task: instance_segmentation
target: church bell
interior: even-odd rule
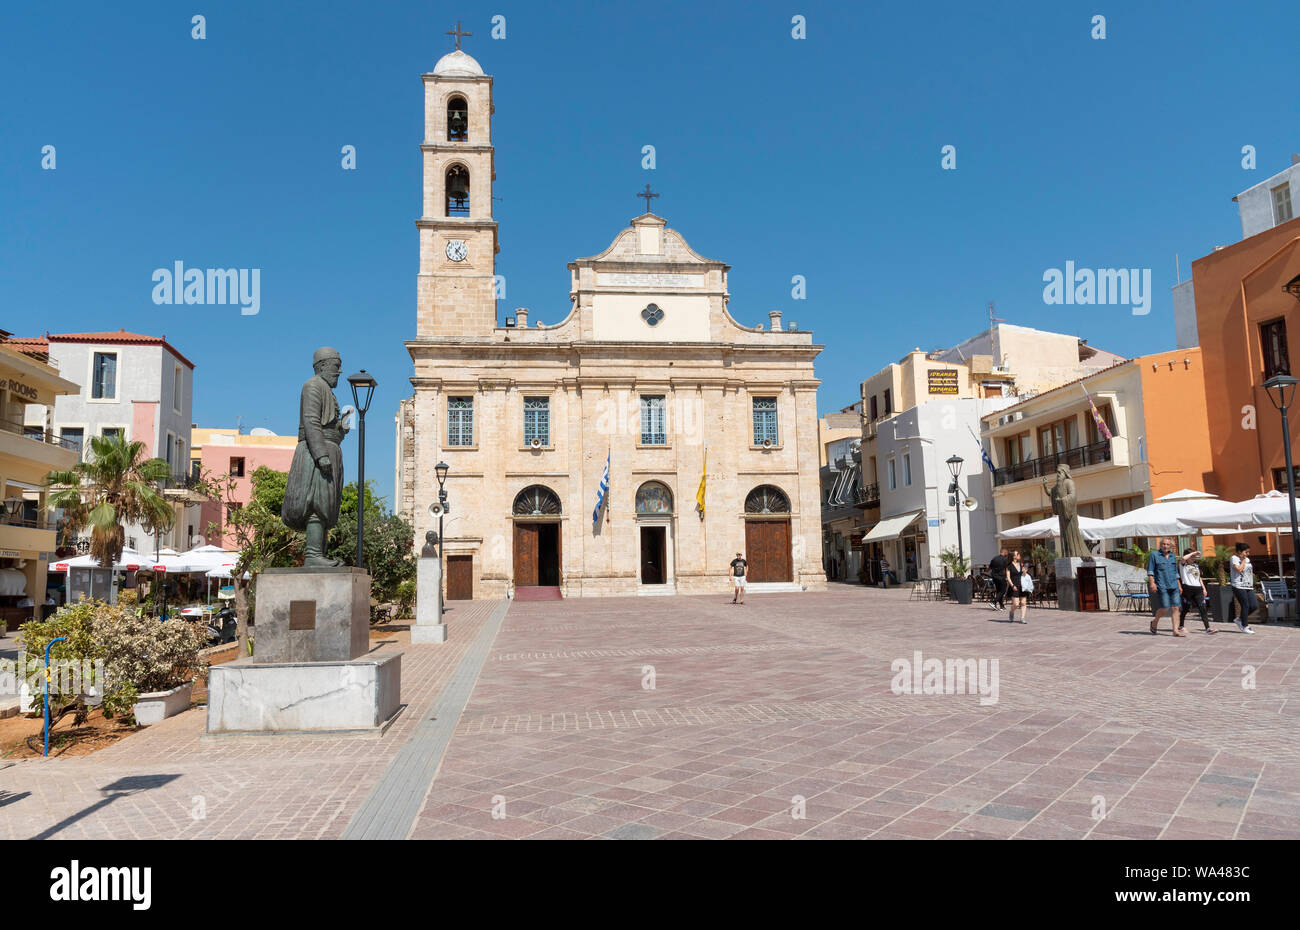
[[[468,174],[462,169],[456,168],[448,175],[448,197],[459,205],[469,198],[469,181]]]

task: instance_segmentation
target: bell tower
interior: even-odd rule
[[[474,59],[459,48],[463,33],[458,22],[454,32],[456,49],[439,59],[432,73],[422,75],[425,91],[425,136],[421,146],[423,167],[423,216],[417,221],[420,249],[417,302],[417,336],[470,337],[490,335],[496,325],[495,256],[499,248],[493,210],[494,153],[491,140],[492,80]]]

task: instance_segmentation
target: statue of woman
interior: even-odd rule
[[[1044,488],[1051,499],[1053,512],[1057,515],[1060,534],[1060,553],[1063,558],[1077,557],[1086,558],[1091,555],[1080,530],[1077,509],[1077,498],[1074,484],[1068,465],[1060,464],[1057,469],[1057,482],[1052,488],[1048,489],[1046,478],[1042,478]]]

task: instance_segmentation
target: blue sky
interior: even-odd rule
[[[987,301],[1009,322],[1077,334],[1127,356],[1174,347],[1171,301],[1177,252],[1187,278],[1191,260],[1241,237],[1232,195],[1286,167],[1300,146],[1293,4],[1233,2],[841,4],[807,3],[241,3],[6,4],[0,14],[0,80],[7,89],[0,131],[0,327],[21,334],[122,328],[166,337],[197,363],[194,420],[201,425],[296,429],[297,387],[310,373],[311,350],[325,342],[341,349],[346,373],[365,366],[381,382],[369,418],[367,468],[383,495],[392,495],[392,418],[412,370],[402,342],[414,334],[423,74],[452,46],[444,31],[463,20],[466,48],[494,78],[497,212],[507,296],[500,309],[529,306],[533,320],[554,323],[567,314],[568,260],[600,252],[643,206],[633,195],[648,182],[663,195],[652,206],[702,254],[731,263],[731,313],[753,325],[778,308],[827,347],[818,360],[823,412],[854,401],[859,380],[913,348],[949,346],[987,326]],[[261,269],[261,312],[249,317],[230,306],[155,306],[151,273],[178,260],[189,266]],[[1080,267],[1152,268],[1154,300],[1146,317],[1119,306],[1046,306],[1042,273],[1070,260]],[[342,146],[357,146],[357,171],[340,169]],[[942,146],[956,146],[957,170],[940,169]],[[644,144],[657,146],[657,170],[641,169]],[[1242,146],[1256,146],[1258,169],[1242,170]],[[206,40],[191,39],[193,13],[206,16]],[[807,278],[807,300],[790,298],[794,274]],[[1106,39],[1091,39],[1093,14],[1106,15]],[[791,39],[793,15],[806,16],[807,39]],[[41,170],[44,145],[56,146],[57,169]],[[506,16],[506,39],[489,38],[495,14]]]

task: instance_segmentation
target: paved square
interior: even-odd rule
[[[402,647],[406,711],[383,740],[262,737],[201,741],[202,713],[190,712],[88,757],[16,763],[0,770],[0,837],[334,837],[401,790],[425,796],[412,823],[396,817],[393,834],[422,838],[813,838],[1293,838],[1300,837],[1299,630],[1260,624],[1252,637],[1222,623],[1213,637],[1190,627],[1187,639],[1149,635],[1143,617],[1031,610],[1028,625],[1011,624],[988,606],[909,602],[906,592],[835,586],[825,594],[754,595],[740,608],[726,596],[628,598],[512,603],[493,640],[492,603],[462,604],[449,618],[449,643]],[[926,659],[998,661],[998,703],[982,705],[978,694],[894,694],[894,660],[912,663],[916,650]],[[399,760],[439,726],[451,728],[435,779]],[[179,776],[130,793],[103,789],[125,776]],[[469,697],[457,720],[437,719],[459,688]]]

